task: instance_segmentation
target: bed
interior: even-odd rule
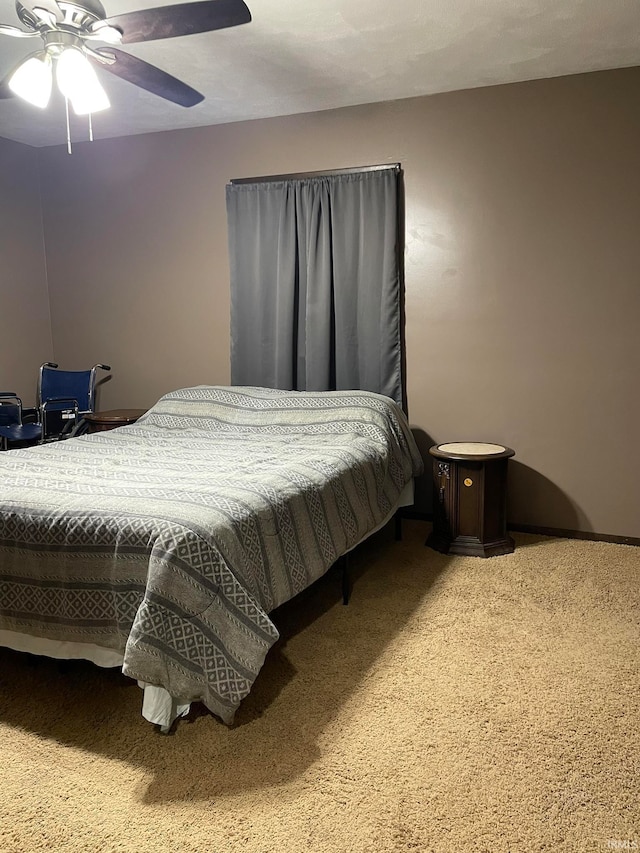
[[[369,392],[294,392],[260,388],[200,386],[165,394],[135,425],[0,454],[0,646],[61,658],[87,658],[102,666],[119,666],[144,689],[142,715],[165,730],[197,700],[228,724],[252,685],[278,633],[269,613],[310,585],[340,558],[387,522],[401,505],[412,502],[412,483],[424,466],[403,411],[387,397]]]

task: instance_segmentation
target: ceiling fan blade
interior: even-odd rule
[[[0,24],[0,35],[6,35],[21,38],[30,38],[35,36],[39,37],[40,33],[36,31],[27,31],[8,25],[4,25]]]
[[[130,12],[106,18],[106,23],[121,30],[123,34],[122,44],[135,43],[201,33],[239,25],[251,21],[251,13],[243,0],[201,0],[197,2],[191,2],[151,9]]]
[[[171,75],[156,67],[138,58],[114,48],[110,48],[86,53],[101,68],[131,83],[165,99],[185,107],[191,107],[205,99],[203,95]],[[102,55],[109,64],[102,64],[94,57]],[[115,62],[109,62],[110,58],[115,58]]]

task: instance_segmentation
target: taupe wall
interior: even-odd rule
[[[0,390],[14,392],[21,396],[25,405],[34,405],[38,365],[52,358],[52,345],[44,250],[37,153],[35,149],[0,138]]]
[[[228,268],[224,186],[230,178],[401,161],[406,177],[406,314],[407,374],[410,415],[426,454],[430,442],[463,439],[503,442],[517,451],[510,478],[511,522],[640,537],[637,370],[639,365],[640,253],[640,69],[626,69],[268,120],[76,145],[70,158],[62,147],[40,150],[45,232],[55,357],[67,366],[84,366],[103,359],[114,365],[114,379],[102,389],[102,407],[150,405],[164,391],[187,384],[229,382],[229,317]],[[420,493],[421,506],[429,504],[426,486]]]

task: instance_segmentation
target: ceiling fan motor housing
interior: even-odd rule
[[[85,0],[81,3],[73,3],[62,0],[57,3],[46,0],[33,0],[27,5],[16,0],[16,12],[20,20],[28,27],[32,29],[50,29],[54,27],[78,31],[88,31],[92,24],[107,17],[105,10],[99,0]],[[32,10],[42,9],[51,15],[55,22],[50,26],[45,19]]]
[[[45,47],[45,51],[50,55],[57,56],[64,50],[69,47],[74,47],[82,50],[83,44],[82,39],[77,35],[73,33],[59,30],[49,31],[43,34],[43,39]]]

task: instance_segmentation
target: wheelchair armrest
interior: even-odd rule
[[[78,402],[75,398],[59,397],[52,397],[49,398],[41,404],[40,408],[43,412],[46,411],[50,404],[70,404],[78,410]]]
[[[2,398],[6,398],[19,399],[15,392],[4,391],[0,391],[0,399]]]

